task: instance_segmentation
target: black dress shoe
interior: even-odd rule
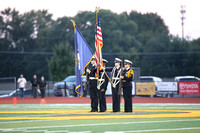
[[[125,111],[125,113],[132,113],[132,111]]]
[[[96,110],[92,110],[89,112],[99,112]]]

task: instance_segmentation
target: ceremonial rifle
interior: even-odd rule
[[[111,84],[114,88],[116,87],[113,83],[104,69],[102,69],[107,77]],[[96,56],[94,57],[96,58],[98,63],[99,63],[98,57],[97,59]],[[101,64],[100,65],[102,68]]]
[[[119,87],[118,94],[119,95],[121,95],[123,86],[123,82],[121,78],[120,79]],[[120,76],[124,75],[123,74],[123,64],[121,62],[121,69]]]
[[[87,71],[86,73],[86,80],[84,90],[88,90],[89,80],[89,75]],[[88,65],[86,69],[87,70],[88,69]]]

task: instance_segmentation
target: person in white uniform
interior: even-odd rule
[[[18,81],[17,81],[19,89],[20,89],[20,97],[23,98],[24,98],[24,89],[26,88],[26,84],[27,82],[25,78],[23,77],[23,73],[22,75],[21,73],[20,78],[18,78]]]

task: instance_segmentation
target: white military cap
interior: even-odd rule
[[[103,59],[103,62],[107,63],[109,62],[105,59]]]
[[[124,62],[126,65],[127,63],[132,65],[132,62],[129,60],[125,59]]]
[[[94,57],[93,55],[92,60],[95,59],[95,55]]]
[[[121,59],[117,58],[115,58],[115,63],[118,63],[116,62],[121,63],[122,62]]]

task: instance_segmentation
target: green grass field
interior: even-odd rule
[[[89,113],[90,108],[90,104],[19,104],[15,105],[9,104],[0,104],[0,126],[0,132],[20,133],[27,132],[32,133],[36,132],[38,133],[57,132],[61,133],[76,132],[82,132],[86,133],[95,132],[103,132],[107,133],[118,132],[122,133],[139,132],[156,133],[154,132],[163,133],[200,133],[200,104],[173,104],[133,104],[134,113],[123,113],[123,104],[121,104],[121,113],[111,113],[112,104],[107,104],[108,109],[108,113]],[[197,117],[193,117],[187,116],[188,111],[197,111]],[[148,116],[154,116],[158,116],[163,115],[163,118],[148,118]],[[169,117],[171,113],[176,117]],[[143,118],[132,118],[134,117],[138,117],[140,116]],[[52,111],[50,112],[44,112],[46,111]],[[165,115],[169,113],[169,116]],[[6,118],[3,121],[2,118]],[[182,114],[179,112],[182,111]],[[36,118],[35,120],[32,118]]]

